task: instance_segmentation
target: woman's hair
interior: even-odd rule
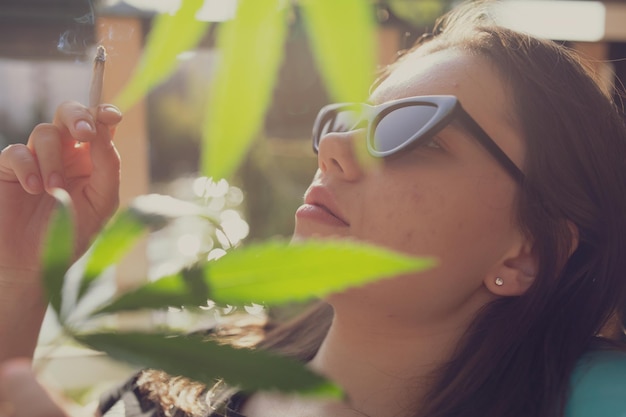
[[[562,415],[570,386],[571,371],[585,351],[609,344],[599,342],[609,320],[621,317],[625,306],[626,236],[626,130],[622,116],[572,51],[551,41],[539,39],[498,26],[489,16],[489,2],[461,5],[439,21],[432,34],[424,37],[404,55],[431,53],[444,49],[457,49],[483,57],[494,66],[511,93],[510,102],[514,119],[525,141],[526,153],[523,169],[526,177],[518,194],[517,217],[519,227],[531,240],[538,267],[536,278],[530,289],[522,296],[501,298],[487,305],[480,311],[458,346],[454,355],[434,376],[436,382],[413,416],[448,417],[463,415],[487,417],[551,417]],[[301,357],[312,356],[311,331],[305,355],[294,354],[288,328],[269,334],[263,345]],[[296,332],[311,320],[300,318],[290,331]],[[319,322],[318,347],[328,326]],[[321,305],[312,313],[318,315],[329,307]],[[394,64],[382,74],[383,79],[396,68]]]
[[[404,55],[447,49],[457,49],[483,57],[497,70],[511,94],[509,104],[526,146],[525,162],[522,168],[526,177],[518,192],[516,217],[520,228],[532,242],[538,268],[534,283],[523,296],[500,298],[484,307],[478,314],[460,342],[453,356],[433,376],[433,387],[410,416],[449,417],[463,415],[487,417],[552,417],[562,415],[569,391],[572,370],[584,352],[609,345],[604,330],[611,319],[620,319],[626,304],[626,169],[626,130],[621,114],[580,62],[576,54],[553,42],[539,39],[498,26],[489,16],[489,3],[480,2],[458,7],[438,22],[432,34],[421,39],[418,45]],[[307,361],[314,356],[328,329],[333,314],[328,305],[321,303],[294,321],[270,331],[260,346]],[[383,74],[383,78],[395,69],[393,65]]]

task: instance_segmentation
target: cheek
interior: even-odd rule
[[[514,198],[511,184],[494,175],[495,176],[484,176],[477,181],[476,188],[476,194],[486,210],[492,210],[499,211],[505,209],[512,209]]]
[[[441,260],[444,258],[460,260],[467,257],[480,256],[476,252],[481,246],[485,251],[498,246],[499,238],[511,225],[512,191],[510,185],[503,181],[474,179],[452,181],[443,186],[436,187],[431,184],[413,184],[403,187],[389,187],[363,201],[375,201],[364,214],[362,236],[366,240],[410,254],[435,256]]]
[[[446,193],[442,193],[440,189],[428,186],[415,185],[405,194],[406,198],[397,206],[406,208],[406,210],[397,217],[405,221],[400,225],[403,232],[402,238],[405,244],[415,244],[416,241],[425,240],[430,241],[440,235],[441,231],[440,225],[446,220],[442,218],[442,214],[446,213],[449,202],[446,198]]]
[[[447,203],[446,195],[430,185],[416,184],[409,187],[386,187],[385,191],[369,197],[363,201],[375,201],[376,205],[372,203],[364,214],[362,232],[365,239],[394,249],[413,254],[424,253],[424,244],[432,245],[433,241],[441,234],[440,225],[446,222]]]

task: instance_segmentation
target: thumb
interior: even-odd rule
[[[15,359],[3,363],[0,367],[0,415],[3,417],[69,417],[50,397],[43,387],[39,384],[31,367],[31,363],[26,359]]]

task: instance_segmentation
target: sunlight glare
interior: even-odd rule
[[[237,0],[205,0],[202,6],[196,16],[197,20],[212,22],[222,22],[234,18],[237,7]],[[159,13],[163,13],[174,14],[181,6],[182,0],[124,0],[124,2],[138,9]],[[108,0],[103,3],[107,6],[113,6],[122,0]]]
[[[227,252],[223,249],[219,248],[215,248],[209,252],[207,259],[209,261],[216,260],[220,258],[226,254]]]
[[[208,179],[207,177],[198,177],[193,181],[192,188],[194,194],[198,197],[203,197],[205,194],[206,186]]]
[[[212,179],[208,179],[205,185],[205,190],[204,197],[220,197],[224,196],[228,192],[229,186],[228,182],[224,179],[221,179],[217,182],[212,181]]]
[[[177,248],[181,254],[187,257],[192,257],[197,255],[199,251],[201,246],[201,242],[199,237],[195,235],[191,234],[186,234],[179,237],[177,241]]]
[[[249,232],[249,224],[243,220],[238,212],[234,210],[225,210],[220,215],[221,225],[226,235],[232,244],[235,245],[245,238]]]
[[[536,36],[553,40],[586,41],[592,42],[602,40],[605,34],[606,8],[602,2],[597,1],[547,0],[543,1],[531,0],[510,0],[496,3],[492,7],[497,21],[504,26]]]

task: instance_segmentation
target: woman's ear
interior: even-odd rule
[[[520,243],[514,244],[495,267],[492,272],[485,277],[484,282],[485,287],[493,294],[499,296],[519,296],[524,294],[534,282],[538,272],[538,258],[533,252],[533,248],[532,239],[525,238],[521,233],[516,240]],[[563,266],[578,247],[580,238],[579,228],[570,220],[563,220],[565,225],[569,230],[569,239],[570,239],[565,257],[562,261]]]
[[[533,283],[537,274],[538,264],[535,256],[533,255],[530,243],[526,243],[510,250],[496,266],[493,271],[485,277],[484,284],[487,289],[496,296],[519,296],[524,294],[530,287]]]

